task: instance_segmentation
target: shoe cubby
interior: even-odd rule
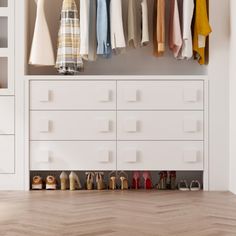
[[[8,7],[8,0],[0,0],[0,8],[3,8]]]
[[[2,16],[0,16],[0,48],[8,48],[8,17]]]
[[[198,181],[201,185],[201,189],[203,189],[203,173],[200,171],[191,172],[189,171],[180,171],[176,172],[175,190],[178,190],[178,184],[182,181],[186,181],[188,185],[189,187],[191,183],[193,181]],[[63,171],[31,171],[30,174],[30,190],[32,190],[32,180],[34,176],[39,176],[42,178],[43,182],[43,190],[45,190],[45,181],[48,175],[49,176],[54,176],[56,179],[57,185],[57,189],[55,190],[60,190],[61,188],[60,176],[62,172]],[[162,189],[158,189],[158,185],[160,181],[160,179],[161,171],[152,171],[150,172],[149,172],[152,184],[152,186],[151,190],[161,191],[165,191]],[[79,190],[86,190],[86,173],[88,172],[78,171],[74,171],[78,176],[80,180],[82,187],[83,188]],[[132,186],[134,172],[132,171],[121,172],[123,173],[121,174],[125,173],[128,179],[129,186],[129,190],[135,190]],[[104,181],[105,185],[104,190],[109,190],[109,179],[111,172],[107,171],[104,171]],[[144,171],[138,171],[140,174],[140,188],[137,190],[146,190],[144,184],[144,180],[143,175]],[[116,171],[112,172],[117,176],[117,183],[116,190],[120,190],[120,185],[119,175],[120,171],[114,172]],[[97,190],[96,179],[94,176],[94,185],[93,190]],[[64,171],[68,177],[71,172],[69,171]],[[68,189],[66,190],[69,190],[69,180],[68,183]],[[96,171],[92,171],[90,172],[96,173]],[[164,190],[172,190],[168,188]],[[97,171],[100,172],[102,171]]]

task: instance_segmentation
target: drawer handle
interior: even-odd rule
[[[125,92],[125,101],[130,102],[137,102],[138,100],[138,90],[134,89],[126,89]]]
[[[124,152],[124,158],[126,163],[137,163],[138,159],[137,154],[137,150],[135,149],[130,149],[125,151]]]
[[[184,101],[186,102],[193,103],[197,102],[199,98],[198,99],[199,90],[192,88],[190,88],[186,89],[188,88],[184,89]]]
[[[108,150],[99,150],[98,157],[98,162],[103,163],[109,163],[110,161],[111,152]]]
[[[50,97],[51,91],[49,90],[43,90],[40,92],[40,96],[39,98],[40,102],[43,102],[41,103],[45,102],[49,102],[50,101]]]
[[[125,121],[125,131],[129,133],[134,133],[138,131],[138,121],[134,119],[129,119]]]
[[[50,157],[49,151],[41,151],[40,150],[39,155],[36,160],[36,162],[41,163],[49,163],[50,159],[49,155]]]
[[[107,119],[100,119],[97,121],[98,131],[102,133],[106,133],[110,132],[111,128],[111,121]]]
[[[199,121],[195,119],[184,119],[184,132],[189,133],[194,133],[198,131]]]
[[[199,151],[195,150],[185,150],[184,153],[184,162],[189,163],[197,163],[198,161],[198,159]]]
[[[48,120],[40,120],[39,125],[39,131],[42,133],[48,133],[50,130],[50,121]]]
[[[98,92],[98,98],[100,102],[109,102],[111,101],[111,97],[112,93],[111,90],[107,89],[99,89]]]

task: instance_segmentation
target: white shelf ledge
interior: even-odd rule
[[[7,7],[0,7],[0,17],[8,17],[9,15],[9,8]]]
[[[9,55],[9,49],[7,48],[0,48],[0,57],[8,57]]]

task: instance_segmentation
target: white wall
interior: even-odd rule
[[[230,13],[231,19],[230,50],[230,190],[236,194],[236,18],[235,14],[236,8],[236,2],[235,0],[231,0],[230,5],[231,15]]]
[[[229,39],[229,0],[210,0],[210,19],[213,32],[210,39],[210,63],[208,68],[209,80],[210,110],[209,112],[210,134],[209,152],[210,156],[210,190],[229,190],[229,115],[229,101],[228,97],[229,91]]]

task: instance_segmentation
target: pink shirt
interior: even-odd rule
[[[171,0],[170,3],[170,12],[169,37],[169,47],[172,51],[175,57],[177,58],[180,50],[182,46],[183,41],[182,40],[182,36],[181,29],[179,12],[177,0]]]

